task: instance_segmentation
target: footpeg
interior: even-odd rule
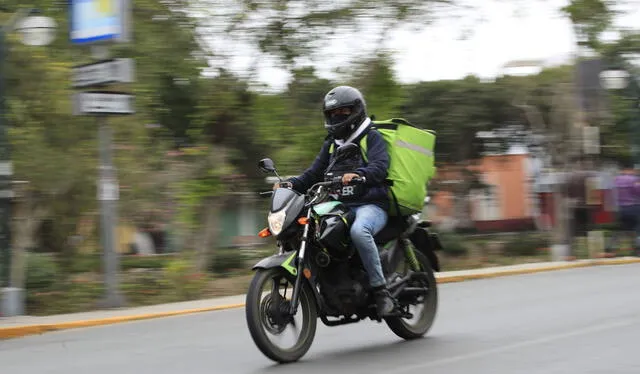
[[[401,311],[400,314],[401,314],[400,317],[403,318],[407,319],[411,319],[413,318],[413,314],[409,312],[407,312]]]

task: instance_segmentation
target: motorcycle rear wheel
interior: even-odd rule
[[[283,333],[286,328],[290,326],[291,322],[282,323],[279,319],[283,315],[277,316],[270,308],[274,298],[273,291],[267,293],[263,291],[265,285],[271,282],[278,283],[278,296],[281,292],[280,288],[283,282],[293,291],[293,282],[284,269],[280,268],[259,269],[255,274],[246,297],[245,315],[249,331],[254,342],[261,352],[270,359],[279,363],[287,363],[299,360],[310,348],[315,336],[317,324],[317,307],[311,291],[306,283],[303,283],[303,287],[300,292],[298,310],[295,317],[302,314],[302,324],[299,328],[300,334],[291,348],[284,348],[270,340],[267,334],[278,335]],[[289,305],[291,291],[287,296],[285,287],[285,296],[279,302]]]
[[[425,335],[431,329],[437,313],[438,300],[437,285],[434,273],[430,263],[426,256],[418,250],[414,249],[416,257],[422,269],[421,270],[427,274],[427,285],[428,291],[427,295],[423,297],[423,302],[419,304],[422,306],[422,310],[418,313],[411,311],[414,314],[412,319],[417,318],[417,322],[413,323],[401,317],[389,317],[384,319],[388,326],[397,336],[407,340],[417,339]]]

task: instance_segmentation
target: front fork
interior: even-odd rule
[[[310,222],[311,212],[311,207],[309,207],[306,217],[306,221],[301,242],[300,248],[298,254],[297,272],[290,308],[290,312],[292,316],[296,314],[298,306],[299,300],[300,291],[302,287],[302,277],[305,276],[303,271],[305,254],[306,250]]]

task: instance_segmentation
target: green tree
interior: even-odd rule
[[[432,19],[436,9],[453,4],[452,0],[378,0],[374,1],[350,0],[339,2],[321,2],[313,0],[296,1],[286,0],[244,0],[240,2],[228,0],[216,3],[220,7],[212,8],[209,2],[201,0],[191,10],[200,15],[200,26],[210,34],[223,35],[230,40],[244,42],[253,47],[259,52],[275,58],[280,65],[291,71],[307,60],[316,60],[320,48],[336,38],[347,34],[354,35],[360,33],[373,36],[379,40],[384,39],[394,27],[412,25],[418,28],[425,27]],[[212,47],[211,54],[224,60],[226,51],[219,45]]]
[[[605,0],[571,0],[568,5],[561,9],[571,20],[578,35],[579,40],[578,43],[596,50],[600,48],[601,44],[600,35],[612,25],[614,15],[613,6],[617,1]]]
[[[8,86],[7,108],[16,180],[28,183],[20,185],[21,197],[17,207],[14,239],[18,250],[36,247],[56,251],[68,249],[67,238],[74,231],[79,216],[95,210],[95,179],[97,175],[97,145],[95,121],[90,118],[72,116],[69,74],[72,66],[90,61],[88,49],[69,45],[67,28],[59,26],[56,40],[50,46],[37,48],[23,46],[14,34],[9,37],[9,54],[6,66]],[[115,130],[116,163],[121,184],[121,215],[130,218],[142,210],[165,201],[169,182],[159,177],[158,165],[169,145],[161,139],[153,148],[149,143],[149,133],[144,124],[159,123],[171,132],[174,138],[186,132],[196,111],[195,99],[197,92],[177,89],[177,85],[168,83],[184,80],[197,82],[202,68],[206,65],[193,31],[194,25],[185,15],[172,10],[177,1],[171,3],[149,0],[136,2],[134,9],[134,40],[132,44],[113,46],[113,55],[117,57],[131,57],[136,60],[137,82],[129,87],[113,87],[122,90],[130,89],[136,96],[136,116],[113,118],[109,121]],[[5,13],[0,13],[0,23],[20,8],[31,6],[40,8],[43,13],[56,19],[59,25],[68,25],[67,2],[33,1],[29,3],[15,0],[8,0],[3,4]],[[36,234],[45,218],[50,220],[51,234],[46,242],[39,242]]]

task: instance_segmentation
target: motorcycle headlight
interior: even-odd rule
[[[275,236],[279,235],[281,233],[286,216],[284,209],[274,213],[269,213],[268,218],[268,222],[271,233]]]

